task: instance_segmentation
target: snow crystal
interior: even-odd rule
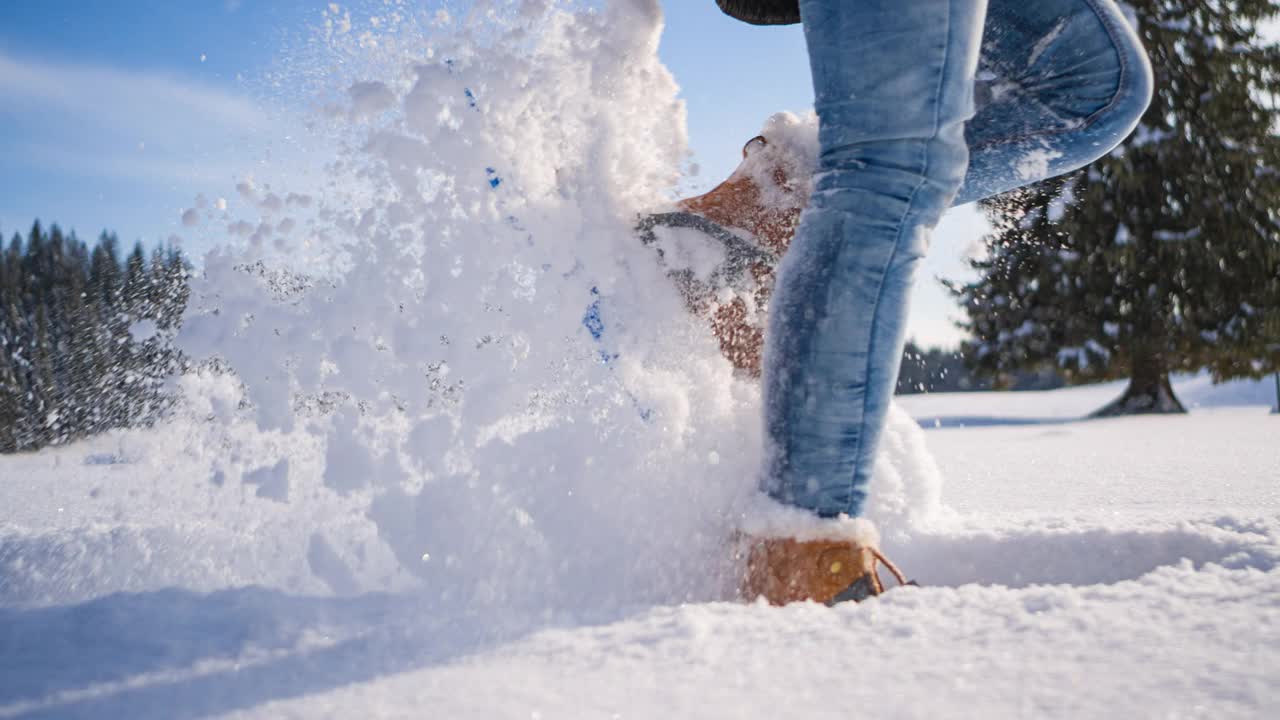
[[[351,101],[351,109],[353,114],[359,117],[375,114],[390,108],[396,103],[397,97],[385,83],[373,81],[353,83],[347,91]]]
[[[659,226],[654,228],[655,242],[651,244],[656,250],[662,253],[664,265],[673,270],[688,270],[697,278],[705,281],[722,266],[726,258],[726,251],[724,247],[714,243],[708,243],[704,235],[697,229]]]
[[[151,319],[142,319],[130,325],[128,330],[130,335],[134,342],[140,343],[144,343],[157,335],[159,331],[159,327],[155,321]]]
[[[228,234],[239,237],[246,238],[253,234],[255,228],[253,224],[243,220],[238,220],[228,224],[226,229]]]
[[[1041,149],[1028,152],[1018,160],[1015,170],[1020,178],[1028,181],[1049,175],[1049,164],[1063,155],[1060,151],[1045,149]]]
[[[1064,17],[1053,26],[1050,31],[1038,40],[1033,47],[1026,63],[1027,67],[1033,67],[1041,57],[1053,44],[1059,37],[1068,24],[1068,18]]]
[[[761,203],[767,207],[783,210],[797,207],[797,199],[807,199],[811,193],[810,187],[819,152],[818,123],[816,113],[810,111],[803,114],[784,112],[776,114],[767,119],[760,133],[767,143],[763,147],[749,146],[747,157],[734,174],[747,174],[762,191]],[[781,170],[785,181],[779,185],[776,173]]]
[[[1202,233],[1202,228],[1194,228],[1184,231],[1158,230],[1152,233],[1153,238],[1160,241],[1169,242],[1191,240],[1199,238]]]
[[[878,547],[880,543],[880,533],[874,524],[866,518],[851,518],[846,515],[828,519],[818,518],[811,513],[788,505],[784,505],[762,495],[755,495],[744,511],[739,527],[745,533],[756,538],[785,537],[803,541],[824,540],[851,540],[865,546]]]
[[[260,497],[280,502],[287,502],[289,498],[289,459],[283,459],[274,465],[260,468],[245,474],[241,481],[248,485],[257,485],[256,495]]]
[[[269,214],[279,212],[284,206],[284,201],[278,195],[269,192],[258,204],[258,208]]]

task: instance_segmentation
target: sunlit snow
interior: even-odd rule
[[[656,57],[662,22],[657,0],[573,3],[492,1],[406,29],[408,15],[380,6],[377,22],[334,4],[324,16],[323,41],[368,60],[348,76],[336,71],[317,127],[335,141],[320,181],[298,183],[249,172],[195,200],[174,222],[226,231],[229,243],[203,259],[180,342],[195,357],[220,359],[173,382],[182,402],[160,423],[0,462],[0,718],[105,717],[773,718],[780,717],[1265,717],[1280,707],[1280,416],[1268,414],[1269,384],[1181,378],[1175,384],[1190,416],[1083,420],[1123,390],[1116,385],[1037,393],[907,397],[891,414],[872,486],[869,516],[879,524],[886,553],[921,583],[859,605],[770,607],[735,601],[729,540],[751,507],[760,455],[760,391],[734,372],[633,229],[639,213],[669,208],[687,146],[678,85]],[[688,252],[688,265],[706,271],[706,258]]]

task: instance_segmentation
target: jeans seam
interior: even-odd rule
[[[1038,139],[1075,134],[1087,130],[1116,106],[1127,84],[1131,70],[1126,53],[1121,51],[1121,44],[1112,18],[1100,11],[1098,3],[1094,0],[1079,0],[1091,9],[1110,39],[1113,48],[1116,53],[1120,70],[1116,88],[1106,105],[1089,115],[1078,126],[1060,129],[1046,129],[1042,131],[994,139],[987,142],[971,146],[971,150],[978,150],[988,147]]]
[[[921,190],[928,182],[928,173],[930,166],[929,146],[939,136],[943,88],[946,77],[946,71],[952,48],[953,4],[947,3],[946,36],[934,97],[934,115],[930,137],[923,143],[921,178],[908,197],[904,211],[898,221],[898,228],[893,247],[888,259],[879,275],[879,281],[869,334],[869,342],[864,374],[864,397],[858,432],[853,450],[854,470],[849,479],[849,499],[846,505],[847,514],[853,515],[854,494],[857,488],[857,478],[862,465],[859,461],[865,439],[866,419],[870,403],[870,377],[875,354],[879,317],[878,312],[882,304],[888,271],[899,254],[908,217],[912,214],[915,200]]]

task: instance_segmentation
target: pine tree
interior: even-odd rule
[[[93,328],[92,339],[86,341],[86,351],[89,355],[90,379],[86,381],[84,392],[92,396],[94,400],[87,410],[89,417],[88,432],[97,432],[114,426],[114,419],[118,414],[114,409],[113,399],[116,393],[116,376],[112,369],[116,361],[118,321],[122,281],[122,271],[118,253],[119,242],[116,235],[103,231],[91,255],[86,310]]]
[[[17,430],[21,414],[21,389],[7,352],[8,347],[5,336],[4,320],[0,318],[0,454],[16,452],[18,448]]]
[[[100,309],[116,303],[121,281],[121,269],[117,251],[119,242],[116,236],[104,231],[100,236],[91,256],[89,287],[91,297]],[[104,314],[100,319],[104,322],[106,318]]]
[[[47,306],[43,302],[36,304],[34,332],[31,345],[30,393],[32,398],[29,410],[31,414],[30,426],[38,444],[45,445],[55,441],[59,433],[59,422],[56,399],[58,389],[53,369],[52,348],[53,342]]]
[[[72,233],[68,241],[63,283],[65,287],[61,309],[64,319],[63,329],[57,344],[58,371],[60,376],[62,413],[63,422],[70,433],[79,434],[87,430],[93,405],[93,397],[89,390],[92,373],[94,330],[88,308],[88,292],[87,287],[90,264],[88,247]]]
[[[17,430],[22,411],[22,388],[19,383],[15,367],[14,344],[17,340],[17,329],[13,327],[10,309],[16,303],[18,278],[18,266],[10,259],[13,254],[7,251],[0,251],[0,453],[9,453],[18,450]],[[21,242],[15,235],[15,242]]]
[[[1128,143],[1081,172],[994,200],[985,206],[993,224],[988,257],[973,263],[981,279],[953,289],[970,317],[967,326],[975,338],[965,349],[977,369],[994,376],[1055,365],[1073,382],[1130,378],[1126,393],[1098,413],[1184,412],[1169,383],[1169,372],[1208,369],[1215,380],[1261,376],[1280,369],[1280,143],[1274,98],[1280,87],[1280,47],[1261,36],[1260,25],[1280,12],[1280,3],[1267,0],[1131,0],[1156,76],[1156,98]]]
[[[187,297],[187,266],[178,251],[157,249],[149,259],[139,243],[121,263],[116,236],[104,232],[92,251],[72,233],[65,235],[56,224],[45,228],[36,221],[25,242],[17,234],[0,256],[0,452],[37,449],[110,429],[155,421],[171,401],[164,389],[165,379],[181,366],[182,358],[169,344],[181,320]],[[158,331],[146,336],[130,332],[150,320]]]

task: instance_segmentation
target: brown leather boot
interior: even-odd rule
[[[707,319],[725,357],[738,369],[753,377],[760,377],[764,327],[769,299],[774,288],[776,264],[793,240],[802,210],[809,202],[808,179],[790,177],[807,169],[796,158],[787,156],[784,148],[771,146],[765,136],[758,136],[747,143],[743,150],[743,161],[731,176],[708,193],[679,201],[676,206],[682,213],[696,215],[715,224],[717,232],[727,234],[755,249],[756,254],[747,261],[748,287],[728,301],[714,292],[686,292],[686,299],[692,312]]]
[[[877,564],[882,563],[890,570],[900,585],[908,584],[903,574],[873,546],[860,544],[852,540],[824,540],[800,541],[790,538],[762,538],[746,537],[746,566],[741,585],[741,595],[747,602],[763,596],[770,604],[779,606],[794,602],[809,600],[830,605],[846,601],[858,601],[884,593],[884,587],[878,575]]]
[[[743,147],[743,161],[729,178],[705,194],[679,201],[676,206],[682,210],[700,215],[726,228],[744,230],[751,234],[760,245],[781,257],[794,236],[801,212],[808,201],[807,185],[788,176],[786,158],[780,157],[764,136],[756,136]]]

